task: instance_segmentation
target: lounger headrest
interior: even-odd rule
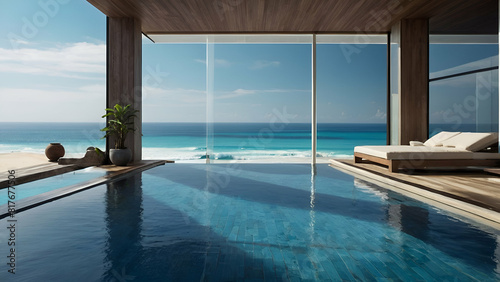
[[[430,138],[425,142],[424,143],[425,146],[429,146],[438,147],[443,146],[443,141],[444,141],[453,137],[459,134],[461,132],[451,132],[443,131],[439,133]]]
[[[443,142],[443,146],[448,147],[452,147],[473,152],[482,150],[498,142],[498,133],[479,133],[465,132],[459,134],[444,141]]]

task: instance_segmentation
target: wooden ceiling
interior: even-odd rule
[[[210,33],[354,33],[360,32],[381,33],[387,32],[395,22],[403,18],[430,18],[431,33],[464,34],[498,34],[498,0],[493,0],[87,0],[108,17],[134,17],[140,19],[144,34],[171,33],[201,34]]]

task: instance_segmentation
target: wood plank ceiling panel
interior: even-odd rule
[[[147,34],[160,33],[317,33],[385,32],[389,31],[393,23],[403,18],[430,18],[431,30],[440,33],[495,33],[498,28],[498,2],[494,0],[334,0],[216,0],[210,1],[194,0],[87,0],[109,17],[133,17],[141,19],[142,31]]]
[[[441,8],[442,13],[431,15],[430,26],[432,33],[440,34],[453,33],[472,34],[476,33],[493,34],[498,34],[498,0],[492,0],[474,1],[466,0],[456,0],[452,2],[448,2],[445,6]]]

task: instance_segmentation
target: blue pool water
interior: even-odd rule
[[[6,219],[0,220],[0,266],[0,281],[222,281],[248,280],[389,281],[495,281],[500,280],[498,260],[500,250],[497,243],[500,233],[483,225],[466,223],[442,211],[342,173],[326,165],[317,165],[317,175],[311,175],[311,165],[291,164],[167,164],[26,211],[16,215],[17,268],[15,277],[7,272],[6,257],[8,253]]]
[[[80,183],[104,176],[107,174],[106,170],[94,167],[90,167],[83,169],[69,172],[52,177],[46,178],[32,182],[14,186],[15,198],[18,200],[37,195],[57,189]],[[3,189],[1,194],[3,197],[0,205],[7,204],[8,198],[8,189]]]

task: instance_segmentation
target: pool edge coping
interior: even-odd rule
[[[143,171],[157,166],[164,165],[170,161],[163,160],[143,160],[138,164],[122,170],[109,172],[110,174],[75,184],[63,187],[37,195],[25,198],[15,202],[15,214],[31,209],[35,207],[49,203],[95,187],[113,181],[123,178],[132,173]],[[8,217],[12,214],[8,212],[8,203],[0,206],[0,220]]]
[[[330,166],[343,172],[364,180],[374,183],[382,187],[396,192],[457,215],[464,218],[489,226],[498,230],[500,230],[500,213],[466,202],[437,193],[432,192],[404,182],[390,178],[385,177],[360,168],[359,168],[331,159]]]
[[[59,165],[56,163],[48,163],[46,164],[37,165],[21,168],[13,169],[11,170],[16,172],[15,185],[19,185],[42,179],[86,168],[92,166],[78,166],[73,164],[63,165]],[[9,187],[9,181],[8,177],[9,173],[5,173],[1,172],[0,176],[3,176],[0,182],[0,190],[5,189]],[[19,172],[21,172],[21,176],[18,176]]]

